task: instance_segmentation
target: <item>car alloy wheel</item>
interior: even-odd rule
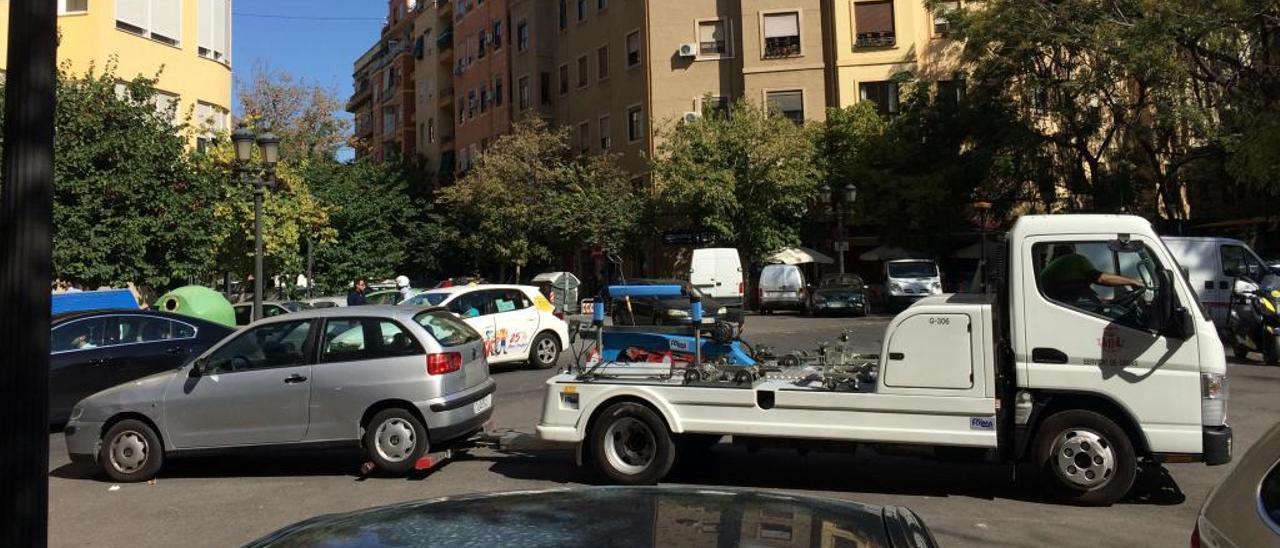
[[[392,463],[402,462],[413,454],[417,442],[414,427],[406,421],[400,418],[391,418],[381,423],[375,432],[375,450],[382,459]]]

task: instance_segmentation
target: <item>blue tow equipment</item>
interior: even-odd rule
[[[728,365],[752,366],[757,364],[734,334],[726,337],[721,326],[703,323],[703,307],[700,296],[686,293],[682,286],[673,285],[614,285],[607,287],[610,298],[645,297],[690,297],[690,326],[655,327],[604,327],[604,308],[602,300],[598,298],[593,309],[593,322],[600,332],[599,346],[601,359],[606,362],[654,361],[660,357],[697,364],[712,362]],[[736,329],[730,329],[728,333],[736,333]]]

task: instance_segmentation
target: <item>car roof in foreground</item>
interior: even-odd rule
[[[671,487],[591,487],[451,497],[399,504],[350,513],[317,517],[282,529],[248,545],[256,547],[279,546],[587,546],[605,545],[627,547],[688,545],[703,546],[751,544],[760,540],[758,529],[789,536],[795,545],[817,545],[824,534],[834,531],[862,546],[891,546],[903,541],[906,546],[933,546],[932,538],[913,513],[905,509],[748,490]],[[744,527],[745,523],[763,516],[795,516],[772,518],[756,527]]]
[[[201,324],[218,326],[233,330],[234,328],[201,318],[159,310],[145,309],[123,308],[119,309],[103,309],[67,312],[53,315],[50,323],[58,324],[80,319],[105,315],[130,315],[149,316]]]

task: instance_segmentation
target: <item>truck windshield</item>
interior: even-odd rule
[[[889,277],[894,278],[929,278],[938,276],[938,272],[936,264],[932,262],[915,262],[890,263],[886,266]]]

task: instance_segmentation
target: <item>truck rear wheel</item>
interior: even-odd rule
[[[661,418],[650,408],[634,402],[620,402],[605,408],[593,426],[591,440],[595,461],[601,472],[613,482],[628,485],[650,485],[656,483],[667,474],[673,465],[676,453],[673,437]]]
[[[1070,410],[1053,414],[1041,424],[1036,440],[1035,463],[1046,489],[1056,498],[1070,503],[1092,506],[1108,506],[1125,496],[1133,485],[1137,472],[1137,461],[1132,442],[1122,428],[1108,418],[1096,412],[1084,410]]]

